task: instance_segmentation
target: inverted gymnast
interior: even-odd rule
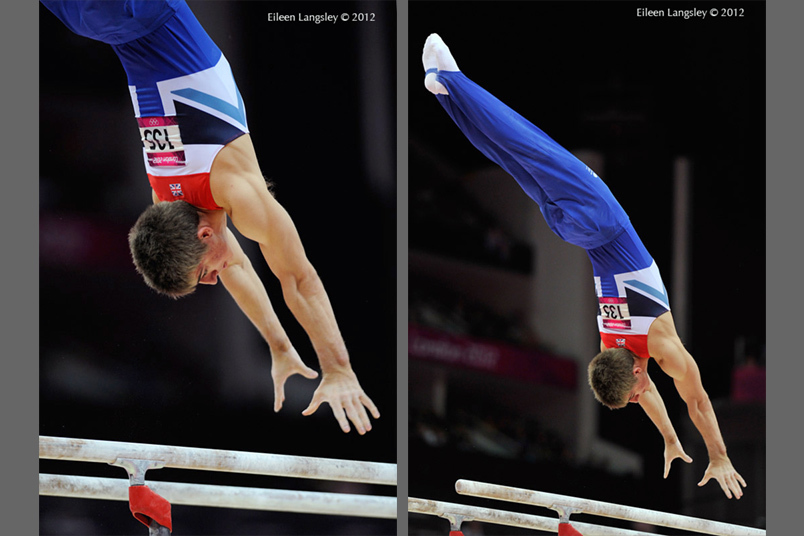
[[[600,178],[588,167],[535,126],[465,76],[460,70],[448,47],[436,33],[426,39],[423,52],[426,88],[431,91],[461,130],[477,149],[512,175],[521,187],[538,205],[550,229],[564,240],[585,249],[592,263],[595,287],[599,303],[598,323],[601,339],[601,351],[588,366],[589,383],[598,401],[612,409],[625,407],[629,403],[639,403],[664,438],[664,478],[668,476],[672,460],[679,458],[688,463],[693,461],[685,452],[669,418],[661,396],[648,374],[648,363],[651,356],[663,371],[673,378],[679,394],[687,405],[690,418],[704,439],[710,461],[699,487],[715,477],[728,498],[741,498],[746,483],[734,468],[728,456],[710,399],[703,387],[698,366],[677,335],[666,292],[656,264],[637,235],[627,215]]]
[[[349,420],[361,435],[372,429],[366,408],[376,420],[380,411],[362,389],[353,370],[327,294],[316,271],[307,258],[293,221],[271,194],[261,172],[249,134],[243,102],[226,59],[183,0],[115,0],[63,1],[41,0],[72,32],[111,45],[125,69],[143,145],[143,155],[154,203],[142,213],[128,236],[134,264],[149,286],[160,293],[174,298],[192,293],[199,283],[214,285],[219,279],[269,345],[272,360],[271,371],[274,387],[274,410],[279,412],[285,399],[284,386],[287,378],[296,373],[313,380],[319,374],[304,364],[277,318],[263,284],[227,224],[228,217],[242,235],[258,243],[265,261],[279,280],[287,306],[308,334],[318,357],[323,378],[303,414],[312,415],[324,401],[329,404],[343,432],[350,432]]]

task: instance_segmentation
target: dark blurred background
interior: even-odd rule
[[[396,77],[396,10],[391,1],[329,2],[226,2],[188,2],[199,20],[229,60],[246,106],[249,126],[263,173],[275,183],[275,194],[294,219],[309,258],[323,279],[361,384],[383,414],[366,436],[342,433],[326,404],[312,417],[301,416],[319,382],[291,377],[284,409],[274,414],[269,349],[221,286],[200,288],[194,295],[175,301],[157,296],[142,283],[129,258],[126,232],[151,200],[125,74],[110,46],[72,34],[40,4],[40,335],[39,434],[48,435],[396,463]],[[395,534],[396,521],[173,506],[176,534]],[[40,497],[40,534],[143,534],[146,529],[131,516],[125,503]],[[148,479],[395,495],[395,488],[309,482],[163,470],[148,472]],[[266,286],[281,321],[304,361],[317,370],[318,361],[307,337],[283,302],[280,288],[254,244],[241,240]],[[374,22],[267,22],[268,14],[375,13]],[[124,479],[120,468],[42,461],[41,472],[88,474]]]
[[[411,0],[409,7],[409,206],[410,282],[409,295],[409,487],[411,496],[554,516],[547,510],[457,496],[453,482],[465,478],[635,506],[765,528],[765,2],[700,3],[678,2],[484,2]],[[548,230],[537,208],[508,176],[473,148],[423,84],[422,45],[432,31],[441,34],[465,74],[527,118],[597,171],[620,201],[661,270],[682,340],[696,359],[734,465],[749,484],[741,501],[728,500],[714,481],[697,488],[709,462],[706,449],[672,383],[654,362],[649,369],[692,464],[674,461],[668,480],[663,480],[663,440],[640,406],[611,411],[595,402],[586,382],[586,365],[599,349],[592,269],[584,251],[564,243]],[[410,515],[410,534],[446,534],[448,522],[428,516]],[[703,18],[669,17],[669,10],[727,8],[736,12]],[[467,522],[464,534],[524,534],[533,532]],[[637,8],[663,9],[665,17],[637,17]],[[580,516],[581,521],[635,528],[632,524]]]

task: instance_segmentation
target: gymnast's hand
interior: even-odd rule
[[[730,460],[725,456],[721,459],[711,460],[702,480],[698,484],[699,487],[704,485],[712,478],[716,478],[727,498],[731,499],[732,495],[738,499],[743,495],[742,488],[747,486],[744,480],[734,468]]]
[[[664,478],[666,479],[670,470],[672,461],[677,458],[679,458],[688,463],[693,461],[691,457],[686,454],[679,440],[677,438],[671,442],[665,441],[664,458]]]
[[[315,392],[310,404],[301,414],[308,416],[313,414],[323,402],[328,403],[343,432],[347,433],[351,430],[348,421],[352,422],[359,434],[363,435],[372,429],[366,409],[370,411],[375,420],[380,417],[379,411],[360,386],[356,376],[350,367],[333,371],[324,372],[321,383]]]
[[[272,348],[271,352],[272,360],[271,373],[274,385],[274,411],[277,412],[281,409],[285,398],[284,385],[287,379],[294,374],[299,374],[309,379],[314,379],[318,377],[318,372],[306,366],[301,359],[294,347],[290,346],[289,350],[285,352],[275,352]]]

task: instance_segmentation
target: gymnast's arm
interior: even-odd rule
[[[244,236],[257,242],[268,265],[281,284],[284,298],[291,311],[308,334],[319,359],[323,376],[310,404],[303,414],[311,415],[323,401],[329,404],[343,431],[350,431],[347,416],[361,435],[372,428],[365,408],[377,419],[379,411],[362,389],[351,367],[347,350],[339,330],[328,296],[316,271],[307,258],[298,233],[289,215],[266,188],[248,135],[244,135],[225,147],[214,162],[212,172],[212,191],[217,203],[226,210],[235,226]]]
[[[649,350],[663,371],[673,378],[679,394],[687,405],[689,415],[703,439],[707,449],[710,462],[703,478],[698,485],[703,487],[712,477],[717,480],[726,496],[740,498],[743,494],[741,486],[745,487],[746,483],[733,466],[728,456],[711,401],[703,387],[698,367],[695,361],[685,348],[675,332],[669,311],[653,323],[657,325],[657,331],[652,325],[649,337]]]
[[[640,395],[638,402],[647,415],[663,437],[665,443],[664,454],[664,479],[668,476],[672,461],[676,458],[680,458],[688,463],[692,463],[692,459],[687,455],[682,446],[666,410],[663,400],[657,388],[651,379],[650,384],[648,389]],[[607,349],[601,339],[600,346],[601,353]]]
[[[268,344],[271,354],[271,371],[274,387],[274,411],[279,412],[285,399],[284,384],[291,375],[300,374],[309,379],[318,378],[318,373],[304,364],[283,328],[273,308],[262,281],[256,273],[248,257],[243,251],[233,233],[227,228],[227,243],[234,254],[227,268],[221,271],[219,275],[221,281],[239,307],[257,329]]]
[[[686,454],[682,446],[666,410],[663,400],[657,388],[652,380],[650,380],[650,385],[648,389],[639,396],[638,402],[663,437],[665,445],[664,452],[664,478],[668,477],[672,461],[676,458],[680,458],[689,464],[693,460]]]
[[[222,282],[239,307],[256,328],[268,344],[271,355],[271,372],[274,385],[274,411],[279,412],[285,399],[284,385],[288,377],[297,373],[309,379],[318,378],[318,373],[305,365],[292,345],[273,308],[261,280],[254,270],[250,261],[243,251],[233,233],[227,228],[226,241],[233,253],[228,267],[220,272],[219,276]],[[152,199],[155,204],[161,201],[152,189]]]

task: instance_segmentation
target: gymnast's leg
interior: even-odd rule
[[[436,95],[442,106],[475,147],[513,176],[526,193],[538,204],[550,228],[562,239],[586,249],[595,248],[616,238],[628,222],[628,217],[601,179],[589,168],[537,127],[468,78],[460,71],[449,49],[437,34],[432,34],[426,41],[423,53],[423,64],[426,70],[425,87]]]

